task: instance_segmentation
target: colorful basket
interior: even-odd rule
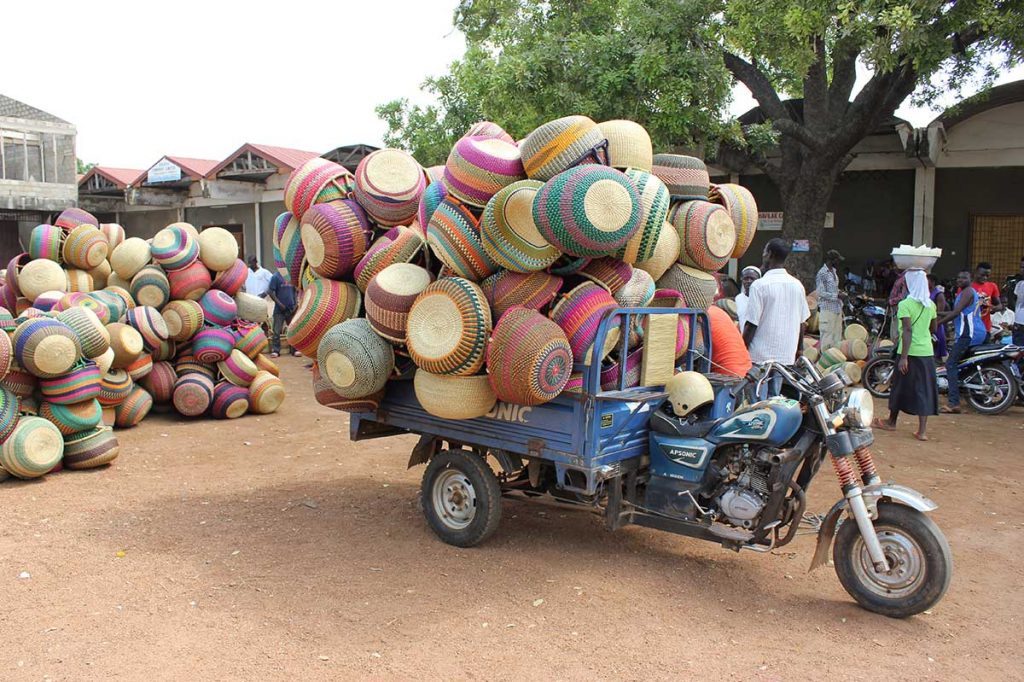
[[[168,331],[168,335],[171,340],[178,342],[185,342],[189,340],[203,327],[205,319],[202,308],[197,301],[185,300],[175,300],[167,304],[161,313]]]
[[[562,297],[551,311],[551,319],[564,331],[572,349],[574,361],[580,363],[589,362],[592,348],[595,342],[599,324],[609,310],[613,310],[617,305],[609,292],[602,287],[591,282],[583,282]],[[602,359],[615,347],[621,332],[618,325],[611,325],[607,334],[604,347],[600,350],[598,360]]]
[[[324,335],[317,352],[317,364],[323,376],[329,380],[337,393],[346,398],[360,398],[381,391],[393,371],[395,362],[393,349],[387,341],[376,334],[364,318],[348,320],[334,326]]]
[[[84,224],[76,227],[68,233],[64,240],[62,249],[63,259],[68,265],[87,270],[99,266],[102,261],[106,259],[109,252],[109,245],[103,233],[95,226]]]
[[[10,336],[4,330],[0,332],[0,378],[6,375],[11,368],[14,360],[14,347]]]
[[[653,159],[652,173],[660,178],[666,185],[674,200],[707,200],[710,187],[710,179],[705,163],[699,159],[689,156],[674,154],[656,154]]]
[[[108,253],[112,254],[118,245],[125,241],[126,235],[123,227],[116,223],[102,223],[99,227],[107,241],[109,246]]]
[[[7,307],[0,307],[0,331],[11,333],[17,326],[14,316]]]
[[[484,364],[486,347],[492,326],[490,308],[480,287],[465,279],[452,277],[439,280],[429,285],[418,298],[409,313],[407,325],[407,344],[410,355],[418,367],[434,374],[469,375],[476,374]]]
[[[193,337],[192,344],[192,351],[196,361],[205,364],[213,365],[227,358],[233,349],[234,343],[234,338],[230,331],[215,326],[206,326]]]
[[[110,261],[113,272],[125,281],[129,281],[145,266],[150,263],[152,257],[150,245],[141,238],[133,237],[126,239],[116,247],[110,255]]]
[[[736,241],[736,231],[729,214],[722,206],[705,201],[696,200],[676,204],[671,211],[669,220],[676,228],[680,236],[681,248],[679,259],[681,263],[710,272],[717,271],[727,263],[735,247]]]
[[[158,345],[151,349],[151,355],[154,362],[173,360],[177,353],[177,345],[175,341],[169,339],[165,339],[160,341]]]
[[[654,256],[656,247],[663,225],[667,219],[671,201],[669,193],[663,182],[651,173],[634,169],[625,170],[626,176],[632,181],[637,190],[640,202],[641,211],[640,226],[634,234],[617,253],[615,257],[632,264],[647,260]]]
[[[509,134],[498,124],[488,121],[479,121],[471,126],[463,137],[477,137],[495,139],[500,140],[509,144],[516,144],[514,138]]]
[[[92,399],[98,397],[101,390],[101,374],[99,366],[94,362],[86,360],[60,376],[52,378],[40,379],[39,384],[40,392],[47,402],[62,405],[68,405]]]
[[[238,292],[234,298],[237,309],[237,318],[257,325],[268,321],[268,300],[245,292]]]
[[[817,367],[824,372],[834,367],[844,365],[848,359],[844,353],[838,348],[830,348],[821,352]]]
[[[100,388],[97,399],[103,407],[114,407],[121,404],[133,390],[134,383],[126,369],[112,369],[100,378]]]
[[[96,399],[91,399],[71,404],[61,404],[44,401],[40,403],[39,416],[53,423],[63,435],[68,436],[93,429],[102,422],[102,407]]]
[[[27,371],[13,363],[11,367],[8,371],[0,380],[0,388],[6,389],[20,398],[29,398],[33,396],[39,384],[39,379]]]
[[[48,259],[60,264],[62,256],[62,245],[64,237],[64,231],[58,226],[47,224],[39,224],[31,231],[28,248],[28,253],[32,259]]]
[[[11,434],[14,430],[18,421],[21,402],[21,398],[14,393],[4,388],[0,388],[0,443],[4,442]]]
[[[635,267],[649,273],[654,280],[659,280],[679,258],[681,247],[680,237],[674,226],[666,221],[662,226],[655,245],[653,255],[648,259],[636,263]]]
[[[645,307],[655,296],[656,285],[650,274],[638,268],[633,268],[631,276],[628,282],[616,292],[613,296],[620,307]]]
[[[153,398],[154,402],[161,403],[166,403],[172,400],[175,386],[178,376],[172,363],[167,361],[160,361],[154,363],[150,372],[141,380],[141,384]]]
[[[357,288],[349,283],[320,279],[313,282],[303,293],[296,312],[289,324],[287,337],[289,346],[309,358],[316,358],[317,348],[323,335],[336,324],[359,315],[361,304],[361,296]]]
[[[17,285],[23,297],[30,303],[42,294],[49,291],[67,292],[67,277],[63,268],[54,261],[45,259],[31,261],[22,267],[17,278]]]
[[[520,273],[502,270],[481,282],[481,288],[492,308],[495,316],[500,317],[513,306],[521,306],[539,311],[545,309],[557,295],[564,281],[559,277],[542,272]]]
[[[236,339],[234,347],[246,355],[249,359],[254,359],[268,348],[269,342],[265,332],[259,325],[248,325],[239,328],[240,336]]]
[[[37,377],[52,378],[60,376],[67,372],[81,359],[82,351],[78,338],[72,329],[58,320],[44,317],[29,319],[19,324],[12,337],[15,358],[19,366],[24,368]]]
[[[69,232],[81,225],[91,226],[95,228],[99,227],[98,220],[94,215],[83,209],[75,207],[70,207],[62,211],[54,222],[55,225]]]
[[[286,395],[284,384],[278,377],[267,371],[259,371],[249,386],[249,411],[256,414],[270,414],[276,412],[285,399]]]
[[[314,206],[304,215],[300,229],[305,256],[310,265],[320,276],[331,279],[342,279],[348,276],[370,246],[371,233],[368,219],[365,212],[354,200],[340,200]]]
[[[44,292],[38,296],[32,304],[33,309],[43,312],[50,312],[59,304],[61,300],[66,294],[66,292],[56,291]]]
[[[157,232],[152,239],[151,250],[153,259],[165,270],[169,271],[178,270],[194,263],[199,258],[199,245],[197,240],[190,232],[180,225],[171,225]]]
[[[418,206],[416,219],[424,236],[426,228],[433,213],[449,194],[443,182],[436,182],[429,185],[424,191]]]
[[[415,300],[432,281],[432,275],[425,269],[416,265],[404,263],[398,263],[389,266],[376,275],[370,282],[364,295],[365,316],[371,328],[382,337],[396,343],[404,344],[406,340],[406,329],[408,314]]]
[[[312,371],[314,397],[319,404],[329,408],[345,412],[376,412],[385,393],[383,390],[370,396],[354,399],[343,398],[336,392],[331,384],[326,378],[322,377],[315,362]]]
[[[595,122],[586,116],[575,115],[562,118],[546,123],[531,132],[519,145],[524,169],[529,178],[546,181],[567,170],[582,163],[605,163],[607,159],[607,140]]]
[[[301,278],[303,264],[305,260],[305,249],[302,242],[301,233],[301,223],[297,220],[291,220],[287,224],[281,236],[279,249],[284,266],[282,276],[290,282],[292,286],[299,287]]]
[[[257,367],[262,371],[267,371],[276,376],[280,376],[280,370],[277,364],[267,356],[261,354],[256,357],[255,360]]]
[[[643,353],[643,348],[638,348],[627,355],[624,371],[621,367],[621,363],[617,360],[607,363],[601,370],[600,379],[601,391],[617,391],[635,387],[640,385]]]
[[[373,277],[390,265],[397,263],[407,263],[413,261],[425,246],[426,242],[420,232],[406,227],[398,227],[390,230],[376,240],[354,269],[353,274],[357,286],[360,292],[364,291]]]
[[[12,433],[0,446],[0,466],[13,476],[24,479],[38,478],[44,475],[60,463],[64,450],[63,436],[53,424],[41,417],[26,416],[19,419]]]
[[[77,336],[84,356],[90,358],[103,354],[110,346],[110,334],[95,313],[87,307],[73,307],[59,313],[57,319],[69,327]]]
[[[199,246],[199,258],[208,269],[214,272],[219,272],[229,269],[239,257],[239,245],[234,235],[223,228],[217,227],[208,227],[201,231],[198,238]]]
[[[447,159],[444,175],[444,183],[449,194],[467,205],[483,208],[499,190],[526,177],[519,149],[514,144],[499,139],[486,137],[462,137],[452,148]]]
[[[234,320],[237,314],[237,305],[232,297],[224,291],[213,289],[202,296],[199,302],[206,323],[221,326],[227,326]]]
[[[100,290],[106,287],[110,276],[112,272],[111,266],[109,260],[105,260],[98,266],[86,272],[92,280],[91,291]],[[70,281],[70,274],[69,276],[69,286],[73,291],[76,285]],[[84,290],[80,288],[76,290]]]
[[[657,282],[659,289],[675,290],[681,293],[687,307],[702,310],[707,310],[714,300],[718,292],[718,283],[714,275],[698,269],[676,263]]]
[[[641,211],[639,197],[632,181],[621,172],[604,166],[589,165],[567,170],[549,181],[537,192],[532,209],[534,220],[539,231],[546,240],[561,251],[574,256],[598,257],[613,254],[626,244],[640,226]]]
[[[153,405],[153,398],[146,390],[139,386],[135,386],[122,402],[115,407],[115,425],[120,428],[130,428],[139,424],[149,413]]]
[[[216,274],[212,281],[211,288],[217,290],[227,293],[230,296],[234,296],[243,290],[249,273],[249,269],[241,259],[235,259],[235,261],[226,269]]]
[[[578,273],[583,277],[598,284],[607,290],[614,296],[631,279],[633,270],[632,266],[620,260],[608,257],[593,260]]]
[[[491,411],[497,400],[486,375],[466,376],[436,375],[418,368],[414,378],[414,391],[419,403],[428,413],[447,419],[472,419],[482,417]]]
[[[131,279],[130,292],[139,306],[150,306],[159,310],[171,299],[171,287],[167,276],[159,266],[152,265],[144,267]]]
[[[228,357],[217,364],[220,374],[224,379],[237,386],[248,387],[259,370],[250,358],[237,349],[233,349]]]
[[[746,252],[755,236],[758,224],[758,209],[753,195],[747,188],[737,184],[710,185],[709,200],[723,206],[729,213],[736,231],[736,245],[730,257],[740,259]]]
[[[498,269],[498,265],[488,256],[482,245],[478,220],[469,208],[457,200],[450,197],[444,200],[431,217],[427,229],[427,241],[434,255],[449,268],[453,275],[477,282],[492,274]]]
[[[212,378],[200,373],[191,372],[182,375],[176,380],[173,391],[173,403],[176,410],[184,416],[195,417],[200,416],[206,413],[213,401],[214,383]]]
[[[63,463],[66,468],[74,470],[80,470],[100,467],[111,463],[119,455],[119,442],[112,429],[105,426],[96,426],[94,429],[77,434],[67,439],[64,448]]]
[[[608,166],[622,170],[629,168],[650,172],[653,164],[653,149],[650,135],[642,125],[630,120],[613,120],[600,123],[599,128],[602,135],[608,140]]]
[[[426,179],[422,168],[410,154],[396,149],[380,149],[364,157],[356,169],[354,197],[365,210],[378,224],[387,227],[408,224],[415,215],[422,194],[426,186]]]
[[[143,353],[125,368],[132,380],[137,383],[150,374],[154,365],[154,361],[152,355],[147,353]]]
[[[562,391],[572,371],[573,355],[569,342],[561,328],[555,323],[534,310],[521,307],[513,307],[503,314],[494,329],[487,355],[487,369],[491,387],[499,400],[524,405],[538,405],[553,399]]]
[[[170,285],[170,297],[174,300],[184,300],[197,301],[212,287],[212,280],[210,272],[201,261],[197,261],[187,267],[167,273],[168,280]]]
[[[111,323],[107,328],[110,338],[110,346],[114,353],[113,368],[125,368],[134,361],[144,350],[144,341],[140,332],[127,324],[117,323]]]
[[[285,208],[292,213],[296,220],[301,220],[305,212],[315,203],[322,194],[336,194],[338,199],[344,195],[351,180],[351,173],[339,164],[319,157],[315,157],[307,161],[290,174],[284,188],[284,198]]]
[[[196,373],[206,376],[212,380],[216,377],[216,364],[204,363],[198,361],[193,354],[191,345],[175,358],[175,370],[179,377],[192,373]]]
[[[123,316],[126,311],[135,307],[135,302],[129,291],[125,288],[113,285],[109,285],[103,292],[97,292],[97,296],[102,296],[110,301],[112,306],[112,318],[119,318]]]
[[[73,268],[66,269],[67,287],[67,291],[73,293],[89,293],[93,291],[95,287],[93,278],[89,271]]]
[[[169,339],[169,331],[166,323],[160,312],[155,307],[140,305],[126,313],[125,317],[126,323],[136,330],[141,336],[145,348],[150,350],[158,347],[161,341]]]
[[[530,272],[542,270],[553,264],[561,253],[541,235],[534,220],[532,209],[537,192],[543,187],[543,183],[533,180],[524,180],[508,185],[495,194],[485,207],[480,222],[481,240],[486,253],[494,263],[503,268],[516,272]]]
[[[219,419],[233,419],[243,416],[249,408],[249,392],[247,388],[237,386],[223,380],[214,387],[213,400],[210,411],[213,417]]]

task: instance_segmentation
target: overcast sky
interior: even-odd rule
[[[105,165],[145,169],[165,154],[221,160],[246,141],[323,152],[340,145],[363,142],[379,145],[385,128],[374,112],[374,106],[403,95],[423,102],[418,87],[427,76],[440,73],[464,52],[464,38],[450,27],[456,0],[325,2],[302,0],[269,3],[178,0],[172,3],[109,1],[98,3],[6,1],[0,13],[5,28],[3,49],[8,61],[0,73],[0,92],[73,122],[78,128],[78,155],[85,160]],[[905,107],[896,113],[921,126],[935,117],[935,111]],[[748,92],[739,86],[731,110],[740,114],[754,104]],[[1003,79],[1024,77],[1020,68]]]

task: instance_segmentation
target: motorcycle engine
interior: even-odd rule
[[[716,491],[715,500],[719,511],[726,521],[736,526],[747,529],[755,527],[758,519],[769,498],[769,482],[770,464],[769,459],[777,450],[769,448],[762,449],[752,453],[748,448],[744,447],[731,458],[723,469],[724,479]]]

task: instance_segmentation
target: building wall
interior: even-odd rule
[[[273,248],[273,236],[275,228],[275,218],[286,210],[283,201],[274,201],[260,204],[262,229],[261,234],[261,240],[262,258],[261,265],[269,270],[273,271],[274,267]]]
[[[170,224],[179,220],[179,214],[178,209],[171,208],[167,209],[158,209],[139,211],[128,211],[120,212],[120,223],[124,228],[127,237],[136,237],[144,239],[152,238],[157,232]]]
[[[240,252],[239,256],[244,259],[249,255],[255,253],[255,243],[256,238],[254,204],[248,203],[214,207],[198,207],[185,209],[185,220],[200,230],[209,226],[218,226],[229,228],[240,226],[243,234],[243,247],[244,253]]]

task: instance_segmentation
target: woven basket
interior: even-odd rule
[[[173,360],[176,356],[177,352],[177,344],[172,340],[167,339],[160,341],[159,345],[151,349],[151,355],[154,362]]]
[[[69,232],[82,225],[91,226],[95,228],[99,227],[98,220],[94,215],[83,209],[75,207],[70,207],[62,211],[54,222],[55,225]]]
[[[44,292],[38,296],[32,304],[33,309],[43,312],[51,312],[59,304],[61,300],[67,293],[59,291],[51,291],[49,292]]]
[[[115,407],[115,425],[120,428],[129,428],[138,425],[149,413],[153,405],[153,398],[146,390],[139,386],[135,386],[122,402]]]
[[[614,254],[627,243],[640,226],[641,211],[639,197],[632,181],[621,172],[604,166],[588,165],[568,170],[549,181],[536,194],[532,209],[534,221],[541,235],[551,244],[562,252],[575,256],[597,257]]]
[[[60,264],[62,256],[62,246],[65,232],[58,226],[47,224],[39,224],[31,231],[29,240],[28,253],[33,260],[40,259],[48,259]]]
[[[254,360],[258,368],[262,371],[266,371],[276,376],[280,376],[280,370],[277,364],[267,356],[262,354],[257,356]]]
[[[738,310],[734,299],[727,298],[723,298],[714,302],[714,305],[725,312],[734,323],[738,320]]]
[[[326,378],[322,377],[315,362],[312,371],[314,397],[319,404],[340,411],[352,413],[371,413],[376,412],[385,394],[384,390],[363,398],[350,399],[340,396]]]
[[[486,375],[464,376],[436,375],[419,368],[414,377],[414,389],[416,397],[423,409],[435,416],[448,419],[472,419],[485,416],[495,406],[496,398]]]
[[[0,443],[6,440],[11,434],[15,428],[20,415],[19,412],[22,400],[15,394],[5,388],[0,388]]]
[[[460,202],[449,197],[444,200],[431,217],[427,229],[427,240],[432,252],[454,275],[474,282],[478,282],[497,271],[498,265],[489,257],[482,244],[478,220],[469,208]]]
[[[547,181],[566,170],[583,163],[603,163],[607,158],[607,141],[597,124],[587,116],[568,116],[544,124],[530,133],[519,145],[524,169],[529,178],[543,181]]]
[[[92,280],[91,289],[93,291],[102,289],[107,286],[109,278],[112,272],[111,266],[109,260],[105,260],[98,266],[86,272]],[[70,274],[69,276],[69,288],[75,287],[75,284],[70,281]]]
[[[390,265],[397,263],[407,263],[413,261],[426,246],[426,242],[420,232],[406,227],[397,227],[387,232],[376,240],[357,265],[353,272],[356,284],[360,291],[364,291],[372,278],[381,271]]]
[[[424,191],[421,197],[417,210],[417,216],[416,220],[422,229],[425,238],[425,230],[430,218],[434,212],[447,196],[447,190],[443,182],[436,182],[429,185]]]
[[[214,387],[213,400],[210,410],[212,417],[219,419],[234,419],[242,416],[247,412],[249,405],[249,392],[247,388],[237,386],[223,380]]]
[[[420,198],[426,186],[426,179],[422,168],[410,154],[396,149],[380,149],[364,157],[356,169],[354,197],[376,223],[385,226],[407,225],[415,215]]]
[[[211,288],[217,290],[227,293],[230,296],[234,296],[243,290],[249,271],[245,263],[240,259],[236,259],[227,269],[217,273],[212,281]]]
[[[346,191],[352,176],[343,166],[318,156],[307,161],[291,173],[285,185],[284,194],[285,208],[294,215],[296,220],[301,220],[305,212],[324,195],[337,194],[339,199]]]
[[[404,263],[398,263],[389,266],[376,275],[369,283],[364,296],[365,316],[371,328],[382,337],[396,343],[404,344],[406,340],[406,329],[408,314],[415,300],[432,281],[432,275],[425,269],[416,265]]]
[[[144,343],[142,335],[134,328],[126,324],[118,323],[111,323],[107,328],[110,335],[110,346],[114,353],[113,368],[125,368],[138,357],[144,350]]]
[[[673,154],[656,154],[653,159],[652,173],[662,180],[668,188],[673,199],[681,201],[694,200],[707,200],[710,187],[710,180],[706,165],[699,159],[689,156]]]
[[[89,293],[96,289],[93,278],[89,271],[74,268],[70,268],[65,271],[67,280],[67,291],[74,293]]]
[[[563,254],[548,270],[550,274],[562,277],[569,277],[578,274],[592,259],[588,257],[577,257]]]
[[[608,166],[622,170],[629,168],[650,172],[653,164],[653,151],[652,142],[649,134],[644,127],[634,121],[624,120],[614,120],[599,123],[601,134],[608,140]]]
[[[5,307],[0,307],[0,331],[9,332],[7,333],[13,332],[17,325],[15,321],[14,315],[11,314],[10,310]]]
[[[8,333],[0,332],[0,378],[6,375],[11,368],[14,361],[14,347],[11,338]]]
[[[639,386],[641,382],[641,372],[643,356],[643,349],[639,348],[627,354],[624,373],[620,367],[621,363],[617,360],[607,363],[602,369],[600,377],[601,389],[605,391],[615,391]],[[623,381],[620,389],[620,373]]]
[[[162,308],[171,298],[171,287],[168,277],[159,266],[152,265],[144,267],[131,279],[130,292],[138,305],[149,306],[158,309]]]
[[[160,346],[160,342],[169,339],[169,331],[166,323],[160,312],[156,308],[144,305],[140,305],[126,313],[125,317],[126,323],[140,333],[145,349],[151,350]]]
[[[124,280],[129,281],[145,266],[150,263],[152,257],[150,245],[141,238],[131,237],[116,246],[110,256],[110,261],[113,272]]]
[[[242,320],[255,324],[261,324],[267,322],[269,318],[267,300],[245,292],[238,292],[234,298],[237,310],[237,317]]]
[[[199,302],[203,312],[205,323],[221,326],[227,326],[234,320],[237,314],[237,305],[234,299],[227,293],[216,289],[212,289],[202,296]]]
[[[54,424],[40,417],[26,416],[20,418],[12,433],[0,446],[0,466],[13,476],[24,479],[38,478],[50,471],[61,461],[64,449],[63,436]]]
[[[573,359],[571,346],[562,329],[556,324],[536,311],[521,307],[513,307],[502,315],[494,329],[487,355],[487,370],[491,387],[499,400],[524,405],[539,405],[557,397],[564,388],[572,371]]]
[[[709,193],[709,200],[721,205],[728,211],[736,230],[736,244],[730,258],[741,258],[746,252],[753,240],[758,226],[758,209],[752,193],[746,188],[737,184],[724,184],[720,185],[711,185]]]
[[[99,369],[99,375],[103,375],[112,368],[115,357],[113,349],[108,347],[108,348],[104,353],[89,359],[95,362]]]
[[[467,205],[483,208],[499,190],[526,177],[519,151],[515,144],[494,138],[469,136],[458,140],[451,150],[446,163],[443,181],[449,194]]]
[[[736,230],[728,213],[722,206],[705,201],[689,201],[674,205],[669,220],[676,228],[680,236],[681,246],[679,261],[683,264],[710,272],[717,271],[725,265],[731,256],[736,244]]]
[[[29,398],[33,396],[39,383],[39,379],[27,371],[13,363],[11,367],[8,371],[0,380],[0,387],[1,387],[11,392],[20,398]]]
[[[238,258],[238,242],[233,234],[220,227],[209,227],[200,232],[198,241],[200,253],[199,258],[208,269],[214,272],[219,272],[229,269]]]
[[[278,377],[267,371],[259,371],[249,386],[249,411],[256,414],[271,414],[277,411],[284,400],[286,395],[284,384]]]
[[[32,261],[21,267],[17,280],[17,285],[21,293],[29,302],[33,301],[42,294],[49,291],[67,292],[67,279],[65,271],[58,264],[51,260],[42,259]]]
[[[488,121],[479,121],[470,127],[463,137],[476,137],[494,139],[500,140],[509,144],[515,144],[514,138],[509,134],[498,124]]]
[[[648,307],[661,308],[681,308],[692,307],[678,290],[666,289],[658,289],[652,299],[648,304]],[[680,358],[689,348],[689,334],[690,326],[688,317],[680,316],[678,321],[675,354],[675,358]]]
[[[180,414],[190,417],[197,417],[206,413],[213,401],[214,385],[213,379],[203,374],[197,373],[188,373],[179,377],[175,383],[173,393],[173,403],[175,408]]]
[[[83,355],[91,358],[102,354],[110,347],[110,337],[108,332],[93,310],[85,307],[72,307],[58,314],[57,319],[69,327],[78,336]],[[0,348],[0,359],[4,353]]]
[[[193,337],[192,344],[192,349],[196,362],[213,365],[227,358],[233,349],[235,339],[230,331],[218,327],[206,326]]]
[[[551,311],[551,319],[563,329],[572,348],[574,361],[580,363],[589,362],[599,325],[606,312],[617,307],[615,300],[603,287],[590,282],[586,282],[576,287],[562,297]],[[621,332],[618,325],[612,325],[607,334],[604,347],[600,350],[598,360],[603,359],[615,346],[619,339]]]
[[[854,322],[853,324],[847,325],[844,331],[844,339],[849,340],[856,339],[866,341],[869,335],[867,330],[864,326]]]
[[[185,268],[167,273],[170,286],[170,295],[173,300],[186,300],[197,301],[212,287],[212,279],[209,271],[202,262],[197,261]]]
[[[198,241],[190,232],[180,225],[171,225],[157,232],[152,239],[151,247],[152,257],[164,270],[171,271],[180,269],[189,266],[199,258],[199,246]]]
[[[394,369],[394,353],[390,344],[374,332],[366,320],[361,318],[348,320],[334,326],[324,335],[317,352],[317,364],[323,376],[329,380],[337,393],[346,398],[361,398],[382,390]]]
[[[152,369],[141,381],[141,385],[146,389],[157,403],[166,403],[172,400],[176,381],[178,377],[173,364],[167,361],[160,361],[153,364]]]
[[[349,275],[370,246],[371,232],[369,222],[365,212],[354,200],[340,200],[314,206],[305,214],[301,223],[300,234],[306,258],[310,265],[320,276],[331,279],[344,279]]]
[[[702,310],[707,310],[714,300],[718,292],[718,284],[716,278],[711,274],[698,269],[676,263],[657,281],[659,289],[675,290],[681,293],[687,307]]]
[[[216,364],[204,363],[198,361],[192,353],[191,345],[175,358],[175,370],[179,377],[192,373],[200,374],[209,378],[212,380],[216,378],[217,371]]]
[[[868,355],[868,347],[865,341],[860,339],[849,339],[841,342],[839,348],[848,360],[853,361],[866,359]]]
[[[291,220],[287,224],[280,238],[280,245],[279,250],[283,264],[282,276],[294,286],[299,287],[303,264],[305,260],[305,248],[302,242],[301,233],[301,223],[297,220]]]
[[[63,435],[68,436],[93,429],[102,422],[102,407],[97,400],[93,399],[71,404],[60,404],[44,401],[40,403],[39,416],[53,423]]]
[[[633,268],[628,264],[611,257],[606,257],[592,260],[579,274],[583,277],[600,285],[614,295],[631,279]]]
[[[201,305],[196,301],[182,300],[175,300],[167,304],[161,312],[167,328],[169,338],[177,342],[185,342],[191,339],[204,325],[204,316]]]
[[[821,352],[820,358],[818,362],[819,370],[826,371],[835,366],[841,366],[846,363],[848,359],[842,351],[837,348],[830,348]]]
[[[12,337],[15,358],[19,365],[37,377],[50,378],[61,376],[68,371],[81,359],[82,349],[77,336],[72,329],[58,320],[47,318],[32,318],[19,324]]]
[[[95,468],[111,463],[119,455],[119,442],[111,428],[104,426],[97,426],[93,429],[74,435],[66,440],[63,458],[63,463],[66,468],[76,470]]]
[[[562,278],[542,272],[520,273],[502,270],[481,282],[481,288],[492,308],[495,316],[500,317],[513,306],[521,306],[540,311],[545,309],[557,295],[563,283]]]
[[[133,390],[134,383],[126,369],[115,369],[111,370],[100,378],[100,388],[97,399],[103,407],[114,407],[121,404]]]
[[[630,169],[625,171],[626,176],[632,181],[637,190],[641,207],[640,226],[634,234],[616,254],[619,259],[632,264],[649,260],[655,256],[658,241],[670,208],[670,196],[668,190],[662,181],[652,174],[641,170]]]
[[[115,248],[123,242],[126,237],[124,229],[121,225],[114,223],[104,223],[99,226],[100,231],[102,232],[108,243],[109,248],[108,253],[112,254]]]
[[[262,353],[268,348],[269,344],[268,338],[262,328],[258,324],[239,328],[241,333],[235,342],[235,348],[243,353],[250,359],[254,359]]]
[[[476,374],[484,364],[486,346],[492,326],[490,308],[480,287],[470,281],[459,278],[445,278],[430,284],[417,299],[409,313],[407,325],[407,342],[410,355],[418,367],[434,374],[469,375]]]
[[[38,416],[38,402],[37,397],[34,396],[30,397],[20,398],[19,403],[19,414],[22,416]]]
[[[126,311],[135,307],[135,302],[128,290],[114,285],[110,285],[102,292],[97,292],[97,296],[101,297],[104,301],[109,303],[111,310],[111,320],[120,319]]]
[[[87,270],[98,266],[102,261],[106,259],[109,252],[109,245],[103,233],[95,226],[82,224],[76,227],[68,233],[63,243],[62,253],[64,262],[74,267]]]
[[[481,240],[485,251],[492,261],[500,267],[516,272],[530,272],[542,270],[550,266],[558,259],[560,252],[544,238],[538,230],[532,212],[533,202],[539,189],[543,187],[543,183],[532,180],[525,180],[511,184],[497,192],[485,208],[480,221]]]
[[[139,382],[151,372],[154,365],[154,361],[151,354],[143,353],[125,368],[133,382]]]
[[[656,285],[650,274],[639,268],[633,268],[629,281],[614,294],[614,298],[620,307],[645,307],[655,296]]]
[[[237,386],[248,387],[259,370],[250,358],[237,349],[233,349],[228,357],[224,360],[217,363],[218,369],[222,377],[229,382]]]
[[[320,279],[314,281],[303,293],[296,312],[288,326],[288,345],[308,358],[315,358],[321,338],[334,325],[359,315],[361,304],[361,294],[352,284]]]

